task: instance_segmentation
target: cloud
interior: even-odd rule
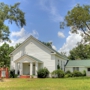
[[[69,33],[69,35],[66,39],[66,42],[64,44],[59,50],[59,52],[66,52],[67,55],[69,55],[69,51],[71,50],[76,46],[77,42],[80,42],[82,38],[80,35],[80,31],[79,34],[77,34],[73,33],[73,35],[70,31]]]
[[[56,46],[52,45],[52,48],[55,50],[57,50]]]
[[[59,14],[57,9],[55,5],[54,4],[53,0],[40,0],[40,5],[42,9],[46,11],[50,14],[50,18],[55,22],[58,22],[63,21],[63,17]]]
[[[56,46],[54,44],[53,46],[53,41],[51,40],[47,42],[51,43],[52,48],[55,50],[57,50]]]
[[[37,31],[35,30],[31,30],[33,31],[29,34],[31,35],[38,39],[39,35]]]
[[[7,42],[10,46],[14,46],[18,43],[22,43],[25,39],[26,41],[26,37],[27,38],[31,35],[35,37],[36,38],[40,37],[39,36],[38,32],[36,30],[32,30],[32,32],[31,33],[25,32],[27,31],[23,28],[21,28],[21,30],[14,32],[16,31],[11,32],[10,37],[11,43]],[[1,45],[5,42],[1,42],[0,45]]]
[[[25,35],[25,29],[23,28],[20,29],[22,30],[15,32],[17,31],[13,31],[10,36],[13,37],[21,37]]]
[[[58,37],[63,38],[65,38],[65,35],[61,32],[59,30],[58,35]]]

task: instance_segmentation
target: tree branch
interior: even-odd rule
[[[86,33],[83,29],[82,27],[82,32],[83,30],[84,34],[90,37],[90,35]]]
[[[89,26],[85,23],[86,27],[87,25],[88,30],[90,30]]]

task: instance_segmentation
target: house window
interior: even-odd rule
[[[87,71],[90,71],[90,68],[87,68]]]
[[[79,67],[73,67],[73,71],[79,71]]]
[[[57,69],[60,69],[59,61],[58,59]]]

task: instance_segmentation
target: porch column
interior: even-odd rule
[[[34,63],[30,62],[30,75],[32,75],[33,64]]]
[[[20,66],[20,75],[24,74],[23,73],[23,65],[21,61]]]
[[[17,74],[18,70],[18,63],[15,63],[15,74]]]
[[[38,62],[36,62],[35,65],[35,74],[37,77],[38,66]]]

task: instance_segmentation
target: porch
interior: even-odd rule
[[[39,60],[38,61],[35,57],[29,56],[28,58],[28,55],[26,55],[21,59],[16,61],[18,62],[15,62],[15,74],[19,75],[21,78],[31,78],[29,77],[33,75],[37,77],[37,73],[38,69],[39,69],[43,67],[43,63]]]

